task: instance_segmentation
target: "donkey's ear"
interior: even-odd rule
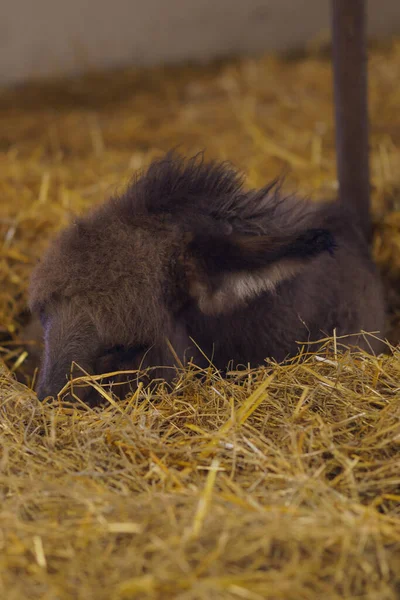
[[[190,237],[187,241],[187,258],[186,269],[190,296],[197,301],[200,310],[205,314],[216,315],[228,312],[266,291],[274,291],[279,283],[296,275],[315,257],[325,252],[333,253],[336,244],[332,235],[327,229],[308,229],[299,234],[289,235],[263,235],[255,236],[231,234],[227,236],[201,235]]]

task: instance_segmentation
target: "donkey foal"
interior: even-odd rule
[[[55,239],[32,274],[30,289],[30,307],[41,319],[44,332],[44,350],[38,386],[39,398],[57,394],[66,383],[73,360],[90,373],[154,366],[153,377],[172,378],[177,357],[183,364],[191,357],[201,367],[207,362],[198,348],[221,370],[230,363],[259,365],[268,357],[281,361],[298,352],[298,342],[315,341],[336,331],[338,336],[352,334],[347,343],[378,353],[383,345],[379,340],[356,335],[362,330],[383,333],[384,313],[381,285],[365,237],[351,206],[343,206],[339,202],[315,203],[281,195],[275,182],[260,190],[244,191],[241,178],[226,164],[206,163],[199,156],[186,160],[170,153],[166,158],[152,163],[147,172],[133,182],[122,196],[112,198],[83,218],[77,219]]]

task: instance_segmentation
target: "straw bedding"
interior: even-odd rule
[[[191,153],[205,148],[207,157],[227,158],[246,173],[249,185],[260,185],[286,169],[286,188],[317,197],[336,195],[330,61],[317,51],[295,59],[273,57],[176,68],[89,75],[80,79],[36,84],[0,92],[1,287],[0,292],[1,362],[0,383],[0,597],[8,600],[144,598],[283,600],[338,599],[392,600],[400,597],[400,353],[398,347],[400,315],[400,42],[395,40],[386,46],[370,49],[370,91],[373,212],[375,225],[374,254],[385,278],[390,308],[390,345],[386,356],[350,355],[337,351],[341,340],[327,340],[325,350],[285,366],[268,363],[261,369],[230,373],[225,381],[210,367],[201,383],[193,366],[181,374],[172,392],[161,386],[155,393],[142,388],[120,404],[104,392],[104,408],[93,409],[56,400],[41,404],[30,390],[30,346],[19,341],[21,328],[25,324],[26,290],[30,271],[52,235],[72,217],[123,186],[133,173],[172,145]]]

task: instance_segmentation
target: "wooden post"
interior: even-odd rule
[[[369,163],[367,78],[366,0],[331,0],[333,67],[335,113],[336,129],[336,153],[340,200],[344,203],[352,203],[357,213],[362,227],[369,240],[371,235],[370,226],[370,196]]]

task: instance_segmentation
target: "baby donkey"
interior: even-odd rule
[[[152,163],[146,173],[136,178],[121,196],[112,198],[86,216],[77,219],[54,240],[32,274],[30,289],[30,308],[40,316],[44,332],[44,350],[38,384],[38,397],[55,396],[66,385],[73,360],[89,373],[152,367],[150,377],[171,380],[176,373],[174,367],[192,360],[202,368],[209,358],[217,368],[224,370],[229,363],[259,365],[268,357],[280,361],[297,354],[300,342],[307,344],[333,334],[351,336],[345,341],[349,345],[379,353],[384,347],[378,336],[361,336],[360,331],[384,333],[384,306],[380,280],[370,256],[367,241],[352,206],[345,206],[339,202],[319,203],[282,195],[276,181],[260,190],[244,191],[241,177],[226,163],[205,162],[200,155],[187,160],[172,153]]]

